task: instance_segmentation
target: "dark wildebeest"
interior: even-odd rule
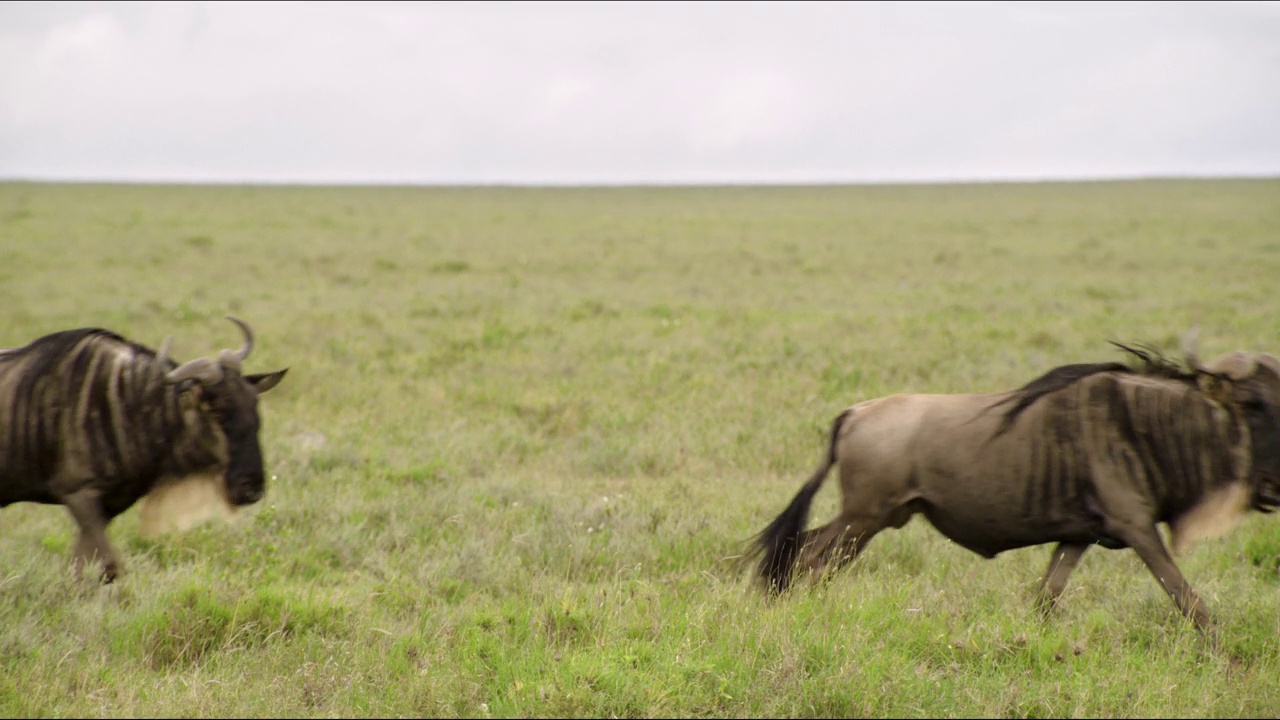
[[[852,560],[881,529],[901,527],[920,512],[949,539],[987,559],[1014,548],[1057,542],[1036,599],[1044,611],[1053,606],[1084,552],[1093,543],[1111,549],[1133,548],[1185,615],[1204,631],[1212,623],[1208,611],[1175,564],[1156,527],[1167,522],[1177,551],[1196,539],[1222,533],[1250,509],[1268,513],[1280,505],[1280,360],[1269,354],[1231,352],[1201,366],[1188,339],[1186,369],[1153,351],[1116,345],[1144,360],[1138,369],[1119,363],[1075,364],[1056,368],[1016,391],[984,394],[902,394],[855,403],[835,419],[826,459],[786,509],[754,541],[751,557],[759,556],[758,575],[775,593],[787,589],[797,562],[815,578]],[[839,464],[843,511],[828,525],[805,531],[809,505],[831,468]]]
[[[103,562],[102,581],[111,582],[121,566],[105,532],[109,522],[149,493],[193,475],[214,474],[223,478],[225,501],[235,506],[249,505],[264,497],[265,487],[256,396],[273,388],[287,371],[242,376],[241,365],[253,349],[253,334],[247,323],[229,317],[244,333],[244,344],[238,351],[222,350],[216,357],[195,359],[180,365],[167,356],[168,338],[158,354],[103,328],[68,330],[44,336],[23,347],[0,351],[0,508],[21,501],[65,505],[81,530],[73,555],[76,575],[95,557]]]

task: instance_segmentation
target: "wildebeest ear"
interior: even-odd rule
[[[1269,370],[1278,378],[1280,378],[1280,359],[1268,353],[1259,353],[1256,357],[1257,362],[1260,367],[1264,367]]]
[[[259,395],[268,391],[275,387],[282,379],[287,372],[289,368],[286,368],[279,371],[268,373],[246,375],[244,378],[249,384],[253,386]]]
[[[1196,376],[1196,383],[1200,390],[1214,399],[1220,402],[1229,400],[1231,395],[1231,386],[1223,377],[1219,375],[1201,371]]]

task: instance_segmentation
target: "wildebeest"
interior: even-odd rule
[[[1205,631],[1212,617],[1173,561],[1156,527],[1168,524],[1176,551],[1195,539],[1224,532],[1250,509],[1268,513],[1280,505],[1280,359],[1265,353],[1232,352],[1201,365],[1188,338],[1185,368],[1154,350],[1113,343],[1144,361],[1137,368],[1116,362],[1063,365],[1013,391],[982,394],[901,394],[859,402],[839,414],[832,426],[827,457],[789,505],[754,541],[750,557],[758,557],[757,575],[774,593],[787,589],[797,565],[808,568],[813,579],[854,559],[883,528],[900,528],[919,512],[953,542],[988,559],[1008,549],[1057,542],[1038,590],[1037,603],[1044,611],[1054,606],[1072,571],[1090,545],[1134,550],[1187,617]],[[831,468],[839,464],[843,510],[827,525],[805,531],[809,506]]]
[[[241,320],[229,317],[245,335],[242,347],[180,364],[168,357],[169,338],[158,353],[106,329],[88,328],[54,332],[21,347],[0,351],[0,507],[22,501],[65,505],[81,530],[72,559],[77,577],[94,557],[103,562],[102,581],[112,582],[120,571],[120,563],[106,535],[107,524],[141,498],[190,477],[204,478],[214,474],[222,479],[226,501],[237,507],[255,503],[265,495],[265,480],[259,438],[258,395],[276,386],[288,370],[242,376],[240,367],[254,346],[253,330]]]

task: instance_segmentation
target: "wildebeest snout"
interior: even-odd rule
[[[265,478],[261,453],[255,440],[250,440],[239,444],[238,451],[233,456],[226,473],[227,497],[231,503],[238,506],[249,505],[258,501],[265,495]]]
[[[265,494],[265,472],[261,450],[256,436],[253,432],[228,433],[229,443],[229,458],[225,475],[227,498],[232,504],[239,506],[252,504],[260,500]]]
[[[265,494],[265,484],[262,472],[257,472],[247,476],[243,476],[233,479],[229,477],[228,488],[228,501],[237,506],[250,505],[259,501]]]

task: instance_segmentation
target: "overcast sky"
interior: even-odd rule
[[[555,184],[939,181],[1163,176],[1280,175],[1280,2],[944,2],[940,3],[572,2],[145,3],[0,2],[0,178],[152,181]]]

